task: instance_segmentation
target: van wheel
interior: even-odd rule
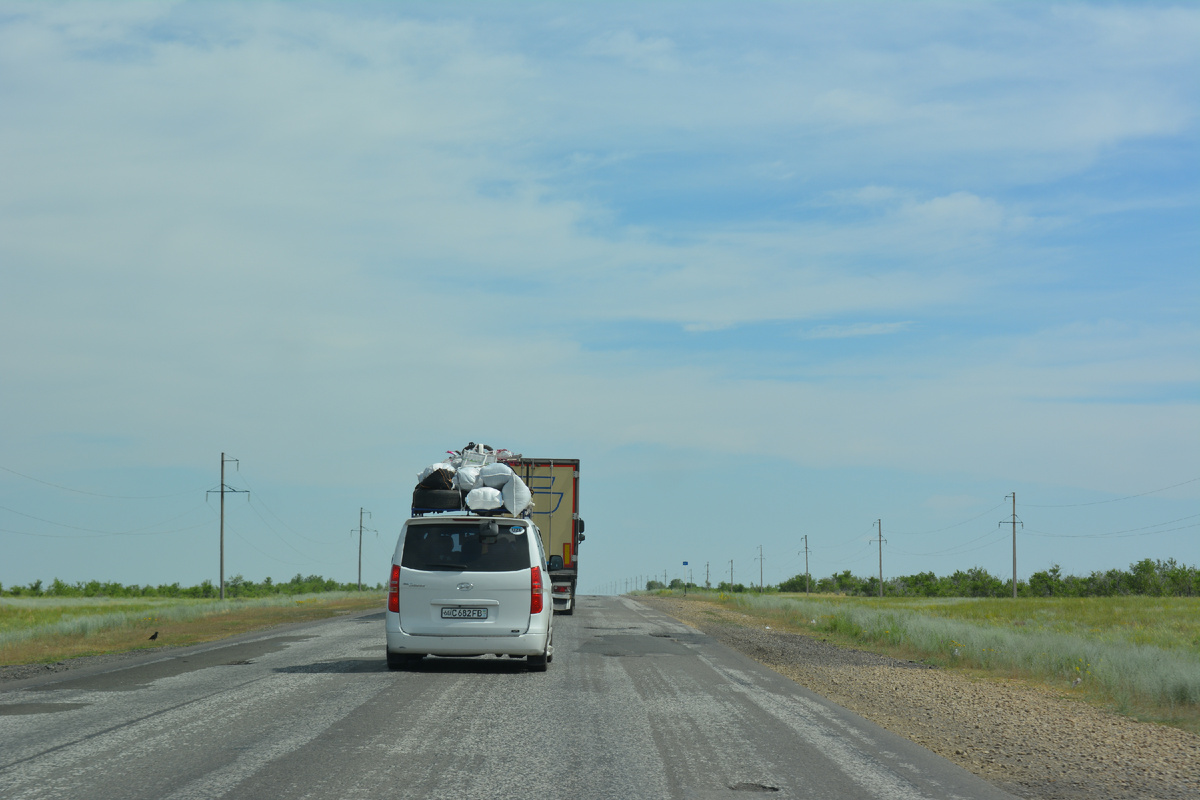
[[[548,665],[553,660],[552,633],[547,642],[544,652],[539,656],[527,656],[527,667],[530,671],[541,672],[547,671]]]

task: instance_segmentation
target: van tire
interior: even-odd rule
[[[413,492],[412,509],[431,510],[459,510],[463,508],[462,495],[459,490],[438,489],[427,489],[418,487]]]
[[[544,652],[539,656],[531,655],[527,657],[527,667],[530,671],[539,672],[547,672],[548,664],[553,660],[552,649],[552,633],[548,638]]]

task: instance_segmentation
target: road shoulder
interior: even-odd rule
[[[674,617],[830,700],[946,758],[1004,790],[1022,797],[1056,800],[1160,798],[1164,800],[1186,800],[1200,796],[1200,736],[1166,726],[1139,722],[1014,682],[973,681],[957,673],[829,644],[815,637],[769,630],[752,618],[709,602],[640,595],[636,601]]]

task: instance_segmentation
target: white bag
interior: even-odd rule
[[[503,504],[503,500],[500,490],[489,487],[481,487],[471,490],[466,497],[466,502],[469,509],[478,511],[489,510],[500,508]]]
[[[501,463],[492,463],[481,468],[479,477],[483,485],[499,489],[504,487],[509,481],[515,477],[513,470],[505,464]]]
[[[465,466],[459,468],[454,479],[455,487],[461,491],[469,492],[476,488],[483,486],[479,479],[480,467],[474,466]]]
[[[513,515],[518,515],[531,506],[532,494],[529,488],[522,479],[514,474],[510,480],[502,487],[501,492],[504,507]]]

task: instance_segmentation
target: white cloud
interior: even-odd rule
[[[968,231],[996,231],[1003,225],[1005,214],[999,204],[994,201],[984,199],[968,192],[956,192],[946,196],[934,198],[928,201],[908,204],[900,209],[902,224],[915,224],[925,228],[924,234],[949,230]]]
[[[903,322],[879,323],[857,323],[849,325],[823,326],[814,329],[804,334],[804,338],[815,339],[826,339],[851,338],[867,336],[889,335],[901,332],[913,325],[911,321],[901,321]]]
[[[780,6],[728,29],[705,17],[639,23],[633,7],[614,21],[597,5],[550,22],[520,8],[419,20],[399,5],[374,14],[306,6],[22,5],[0,25],[0,173],[0,334],[8,459],[32,472],[78,462],[171,465],[223,447],[253,454],[283,482],[391,487],[466,431],[529,450],[565,443],[598,453],[639,446],[659,455],[701,446],[710,453],[770,459],[781,453],[810,469],[885,469],[907,474],[966,473],[1118,490],[1168,483],[1194,469],[1196,327],[1187,320],[1190,272],[1161,254],[1154,267],[1179,275],[1170,297],[1145,288],[1142,304],[1123,303],[1130,268],[1106,261],[1105,244],[1047,236],[1099,213],[1124,214],[1126,195],[1058,183],[1097,163],[1134,141],[1165,161],[1191,144],[1195,52],[1182,46],[1199,15],[1077,7],[1074,11],[872,7],[884,20],[849,21],[831,6]],[[685,331],[603,352],[589,340],[633,323]],[[1186,175],[1169,187],[1175,214],[1192,207]]]
[[[675,45],[668,37],[643,37],[627,30],[609,32],[592,40],[582,49],[585,55],[613,58],[635,68],[662,71],[679,69]]]

